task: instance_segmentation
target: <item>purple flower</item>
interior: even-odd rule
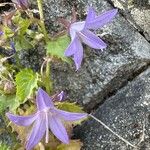
[[[59,94],[55,94],[52,98],[53,101],[62,101],[66,99],[66,93],[63,91],[62,90]]]
[[[12,2],[16,4],[16,5],[20,7],[24,10],[28,8],[28,0],[12,0]]]
[[[65,97],[65,95],[64,91],[61,91],[57,96],[57,97],[59,101],[63,101]]]
[[[83,48],[81,43],[83,42],[84,43],[90,47],[96,49],[102,49],[106,48],[106,44],[97,36],[92,32],[89,30],[95,30],[102,27],[103,26],[112,20],[113,18],[117,13],[117,9],[113,9],[102,14],[97,16],[95,10],[92,9],[94,8],[90,8],[89,10],[85,21],[77,22],[71,24],[69,30],[69,31],[71,38],[71,42],[65,52],[65,56],[72,56],[76,66],[77,71],[80,67],[82,62],[83,56]]]
[[[0,31],[0,35],[1,37],[4,33],[5,32]]]
[[[12,52],[15,53],[16,53],[15,43],[12,41],[11,40],[10,45],[12,49]]]
[[[58,108],[55,108],[51,98],[47,93],[40,88],[39,88],[36,99],[37,107],[38,110],[37,111],[35,114],[27,116],[19,116],[8,113],[6,114],[9,119],[16,124],[20,126],[28,126],[32,124],[33,124],[33,127],[31,132],[27,138],[26,147],[27,150],[30,150],[41,140],[45,133],[46,133],[46,143],[48,143],[49,137],[49,128],[53,134],[61,141],[64,143],[68,144],[69,142],[69,140],[68,135],[64,126],[61,121],[74,121],[79,120],[88,116],[87,115],[86,113],[73,113],[57,109]]]

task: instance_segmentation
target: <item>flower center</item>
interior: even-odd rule
[[[81,21],[83,22],[76,22],[72,24],[71,23],[70,29],[70,33],[71,39],[74,39],[76,35],[76,33],[82,31],[83,30],[85,25],[85,21]]]

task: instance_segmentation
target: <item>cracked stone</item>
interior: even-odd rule
[[[77,73],[75,70],[74,65],[68,65],[62,62],[58,63],[54,63],[52,66],[52,74],[54,81],[54,86],[55,90],[63,90],[67,92],[71,100],[75,101],[84,106],[85,110],[89,110],[95,107],[100,103],[101,103],[110,95],[121,87],[130,79],[143,70],[150,62],[150,45],[141,34],[140,35],[130,23],[118,13],[116,17],[112,22],[96,32],[107,44],[108,46],[104,52],[97,50],[92,49],[85,46],[84,51],[84,60],[81,68]],[[49,32],[53,31],[59,32],[62,28],[57,22],[58,17],[71,18],[71,12],[73,4],[76,8],[79,20],[81,19],[85,19],[86,10],[91,4],[96,10],[99,14],[103,11],[112,9],[112,6],[105,0],[101,1],[97,0],[76,0],[71,2],[61,0],[57,1],[51,1],[45,0],[44,3],[45,20],[47,28],[49,29]],[[43,47],[39,46],[37,52],[43,49]],[[24,58],[24,65],[28,64]],[[31,57],[32,61],[32,53],[27,57]],[[34,54],[34,63],[36,60]],[[38,56],[37,61],[38,63],[39,58]]]
[[[103,52],[97,50],[91,49],[85,46],[85,52],[83,64],[81,69],[77,72],[75,72],[74,65],[69,65],[62,62],[56,63],[52,65],[52,68],[54,83],[55,90],[63,90],[67,92],[69,96],[72,101],[76,101],[80,104],[83,105],[86,110],[90,110],[92,109],[101,103],[114,92],[115,92],[126,83],[135,76],[141,72],[147,67],[150,62],[150,45],[141,34],[139,34],[131,24],[124,18],[119,14],[118,14],[112,22],[96,32],[108,45],[107,49]],[[96,10],[99,14],[103,11],[109,10],[113,7],[105,0],[76,0],[72,1],[68,0],[57,0],[53,1],[45,0],[44,5],[44,9],[47,29],[49,29],[49,33],[55,34],[55,33],[60,31],[63,27],[58,24],[57,19],[59,17],[67,17],[69,20],[71,17],[71,10],[73,5],[76,7],[79,20],[80,19],[85,19],[86,11],[88,6],[92,5]],[[21,63],[26,67],[36,68],[40,69],[37,65],[37,61],[40,66],[43,55],[43,48],[40,44],[34,52],[30,51],[26,51],[25,54],[20,55],[21,58],[23,58]],[[39,58],[41,59],[39,64]],[[103,138],[100,135],[99,138]],[[98,142],[97,144],[98,148],[99,146]]]
[[[54,64],[52,68],[53,75],[55,88],[57,90],[65,90],[73,101],[77,101],[79,104],[84,105],[87,110],[91,109],[104,100],[108,95],[112,93],[118,89],[130,78],[135,74],[142,70],[150,61],[150,45],[122,16],[118,14],[111,24],[106,25],[103,29],[97,31],[97,33],[108,45],[107,49],[103,52],[98,51],[85,47],[84,51],[85,53],[84,57],[84,61],[80,70],[76,73],[74,68],[73,68],[68,65],[60,63],[58,64]],[[102,1],[94,0],[90,1],[86,0],[73,1],[78,9],[79,18],[85,16],[86,9],[90,4],[94,7],[99,14],[104,10],[108,10],[112,8],[107,1]],[[63,5],[63,1],[59,1],[59,3],[55,3],[50,1],[46,1],[47,10],[49,10],[49,13],[44,15],[49,16],[49,21],[51,16],[56,19],[58,16],[53,14],[57,13],[64,17],[70,12],[71,8],[69,10],[68,5]],[[50,9],[54,4],[57,8],[55,13]]]
[[[144,34],[145,38],[149,41],[150,41],[150,27],[149,29],[150,25],[150,2],[147,1],[149,0],[142,0],[142,1],[140,0],[136,2],[128,3],[130,4],[126,5],[127,2],[125,2],[122,0],[110,0],[114,3],[115,7],[117,7],[123,10],[123,14],[126,16],[127,20],[129,20],[135,27],[136,28]]]
[[[102,121],[114,131],[134,145],[138,146],[140,150],[150,150],[150,128],[149,130],[150,124],[150,67],[146,71],[141,74],[131,82],[130,82],[113,96],[106,100],[93,114],[95,116]],[[92,119],[85,121],[82,126],[75,127],[74,138],[80,138],[84,145],[82,149],[85,150],[96,150],[100,149],[111,150],[132,150],[135,149],[127,145],[116,137],[116,136],[106,129],[100,124]]]

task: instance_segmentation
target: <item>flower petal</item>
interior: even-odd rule
[[[12,0],[12,2],[18,5],[24,9],[27,9],[28,7],[28,0]]]
[[[101,49],[106,48],[106,44],[98,37],[90,31],[89,30],[85,30],[81,32],[80,31],[79,35],[84,43],[88,45],[90,47],[96,49]]]
[[[61,91],[57,96],[57,100],[59,101],[63,101],[66,97],[66,95],[64,91]]]
[[[72,41],[68,47],[65,51],[65,56],[68,56],[66,57],[71,56],[74,54],[75,54],[75,53],[77,50],[78,39],[76,36]]]
[[[28,126],[32,124],[35,120],[37,118],[37,114],[26,116],[22,116],[14,115],[10,113],[6,113],[6,116],[14,123],[20,126]]]
[[[80,68],[83,57],[83,48],[81,43],[78,37],[74,38],[73,40],[65,52],[65,56],[72,56],[73,54],[73,59],[75,63],[77,71],[79,68]]]
[[[55,109],[56,112],[59,116],[61,118],[68,121],[74,121],[82,119],[87,117],[89,115],[86,113],[77,113],[69,112],[57,109],[56,111]]]
[[[19,0],[21,8],[22,7],[28,8],[28,0]]]
[[[33,126],[32,130],[27,139],[26,144],[26,150],[31,150],[34,146],[38,144],[38,143],[42,138],[44,135],[46,130],[45,117],[43,116],[39,116]]]
[[[73,56],[73,60],[74,60],[76,66],[76,70],[78,70],[80,67],[82,62],[83,56],[83,48],[81,42],[78,40],[76,47],[77,50]]]
[[[86,19],[85,24],[87,24],[89,22],[93,21],[94,18],[95,20],[96,14],[95,10],[91,7],[89,7]]]
[[[76,33],[82,31],[85,27],[85,21],[80,21],[82,22],[76,22],[71,24],[70,27],[69,31],[71,38],[72,41],[76,36],[78,34]]]
[[[51,98],[43,89],[39,88],[38,91],[36,98],[36,101],[38,110],[42,110],[48,107],[54,107],[54,106],[53,102]]]
[[[65,128],[61,122],[60,119],[55,116],[49,116],[49,125],[52,132],[59,140],[66,144],[70,143],[69,142],[68,134],[67,133]]]
[[[89,22],[88,23],[86,26],[88,29],[95,29],[95,30],[103,26],[109,22],[114,18],[118,11],[117,9],[113,9],[111,10],[106,12],[96,17],[94,18],[96,19],[94,19]]]

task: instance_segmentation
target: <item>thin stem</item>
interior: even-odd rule
[[[50,71],[51,73],[50,68],[50,62],[51,61],[47,60],[46,67],[46,77],[45,84],[47,93],[50,94],[52,91],[52,83],[51,76]]]
[[[46,64],[46,60],[45,59],[41,66],[40,71],[41,75],[43,76],[44,65]]]
[[[132,144],[128,141],[115,132],[106,125],[100,120],[93,116],[94,115],[89,114],[89,116],[98,122],[102,125],[108,130],[115,135],[121,140],[127,144],[128,145],[129,145],[134,148],[138,148],[138,147]]]
[[[44,20],[43,9],[42,4],[43,0],[37,0],[38,7],[40,16],[40,25],[44,35],[46,43],[49,41],[49,40],[45,26]]]
[[[37,0],[39,10],[40,18],[40,19],[44,20],[43,9],[42,5],[43,1],[44,0]]]

